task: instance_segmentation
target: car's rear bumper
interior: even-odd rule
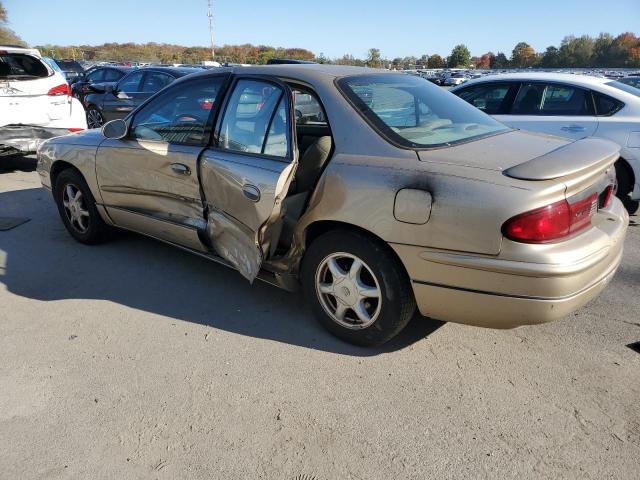
[[[36,152],[40,144],[47,139],[68,134],[71,132],[66,128],[57,128],[27,125],[5,125],[0,128],[0,156],[4,150],[7,154],[16,153],[27,153]]]
[[[545,258],[541,255],[539,263],[533,257],[523,261],[506,260],[502,258],[459,253],[429,251],[421,247],[393,245],[410,275],[418,308],[423,315],[440,320],[493,328],[511,328],[523,325],[549,322],[566,316],[596,297],[613,277],[622,259],[624,238],[629,218],[619,201],[615,200],[611,210],[602,215],[601,223],[593,229],[590,238],[575,240],[597,245],[583,258],[572,258],[568,251],[564,262],[544,263]],[[537,246],[530,246],[535,251]]]

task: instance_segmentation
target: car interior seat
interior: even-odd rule
[[[330,156],[332,148],[332,136],[323,136],[316,139],[304,152],[299,160],[297,170],[288,195],[283,201],[282,220],[282,227],[279,244],[284,248],[288,246],[293,234],[297,221],[302,215],[308,198],[312,192],[325,164],[328,160]]]

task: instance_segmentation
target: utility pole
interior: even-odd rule
[[[213,23],[212,4],[212,0],[208,0],[208,14],[207,14],[209,22],[209,29],[211,44],[211,49],[212,59],[215,60],[214,36],[213,29]]]

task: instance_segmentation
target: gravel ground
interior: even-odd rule
[[[29,217],[30,221],[0,235],[0,478],[93,479],[368,479],[493,478],[631,479],[640,471],[640,355],[626,346],[640,340],[640,227],[630,227],[623,264],[611,285],[599,298],[569,318],[550,324],[500,332],[416,318],[399,338],[383,349],[366,350],[346,345],[328,335],[313,320],[299,297],[260,283],[250,286],[234,271],[134,234],[121,234],[111,243],[96,247],[79,246],[65,231],[47,191],[40,189],[36,173],[26,170],[0,174],[0,216]]]

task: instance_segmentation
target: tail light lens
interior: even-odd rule
[[[76,133],[81,131],[85,131],[84,130],[83,128],[68,128],[68,131],[72,133]]]
[[[515,241],[529,243],[544,243],[560,239],[588,228],[591,224],[591,220],[597,209],[598,195],[595,193],[583,199],[570,204],[566,199],[513,217],[503,224],[502,232],[505,237]]]
[[[47,95],[50,96],[71,96],[71,90],[68,84],[65,83],[52,88],[48,91]]]

